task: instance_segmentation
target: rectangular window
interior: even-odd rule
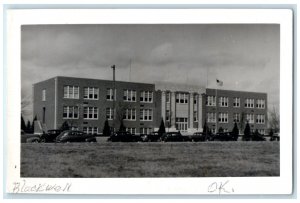
[[[170,110],[166,110],[166,121],[170,121],[170,116],[171,118],[170,111]]]
[[[134,135],[135,133],[136,135],[136,128],[126,128],[126,131],[129,132]]]
[[[140,101],[146,103],[152,103],[153,101],[153,92],[151,91],[142,91],[140,94]]]
[[[98,119],[98,107],[84,107],[83,116],[84,119]]]
[[[44,88],[42,91],[42,101],[46,101],[46,90]]]
[[[197,104],[198,98],[198,96],[196,95],[194,95],[194,99],[193,103],[196,104]]]
[[[106,108],[106,119],[108,120],[112,120],[113,118],[113,109],[111,108]]]
[[[126,109],[125,112],[124,117],[123,115],[124,120],[130,120],[135,121],[136,119],[136,109]]]
[[[246,99],[245,100],[245,107],[248,108],[254,108],[254,99],[250,99],[248,98]]]
[[[208,123],[215,123],[216,121],[216,113],[207,113],[207,117],[206,118],[208,119],[206,119]]]
[[[228,113],[219,113],[219,120],[217,120],[221,123],[228,123]]]
[[[152,132],[152,128],[140,128],[140,134],[150,134]]]
[[[233,107],[240,107],[240,98],[236,97],[233,99]]]
[[[83,132],[87,134],[98,134],[98,127],[83,127]]]
[[[106,100],[112,101],[114,98],[113,89],[112,88],[108,88],[107,91],[106,96]],[[115,97],[116,95],[116,88],[115,90]]]
[[[195,111],[193,113],[193,120],[194,122],[198,122],[198,113],[199,112]]]
[[[124,90],[123,100],[125,101],[132,102],[136,102],[136,91],[134,90]]]
[[[207,106],[216,106],[216,97],[214,96],[207,96],[206,103]]]
[[[79,99],[79,87],[77,86],[64,86],[64,98],[75,99]]]
[[[140,121],[152,121],[153,114],[152,109],[140,109]]]
[[[166,103],[170,103],[170,92],[166,92]]]
[[[233,121],[239,123],[240,121],[240,114],[238,113],[234,113],[233,116]]]
[[[254,122],[254,114],[246,114],[246,119],[249,123],[253,124]]]
[[[79,117],[79,110],[78,106],[63,106],[63,119],[78,119]]]
[[[258,132],[262,135],[266,134],[265,133],[265,129],[259,129]]]
[[[228,97],[219,97],[219,106],[222,107],[228,107]]]
[[[188,102],[188,94],[186,93],[177,93],[176,96],[176,103],[185,104],[189,103]]]
[[[265,122],[265,115],[263,114],[258,114],[256,118],[256,123],[259,124],[264,124]]]
[[[182,131],[186,132],[187,130],[188,123],[187,120],[189,120],[185,117],[177,117],[175,120],[175,124],[176,130]]]
[[[85,87],[84,90],[84,99],[98,100],[99,96],[99,88],[93,87]]]
[[[264,109],[265,107],[265,100],[263,99],[258,99],[256,103],[256,107],[260,109]]]

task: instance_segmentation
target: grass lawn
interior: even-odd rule
[[[61,143],[57,144],[47,143],[22,143],[21,148],[21,177],[86,177],[84,178],[101,177],[229,177],[262,176],[280,176],[279,142],[211,142],[197,143],[189,142],[167,143],[121,143],[99,142],[97,143]]]

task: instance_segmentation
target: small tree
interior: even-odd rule
[[[25,122],[23,117],[21,114],[21,131],[22,129],[25,133],[27,131]]]
[[[34,131],[34,124],[36,120],[37,122],[37,116],[35,116],[32,122],[31,129],[30,131],[33,133]]]
[[[203,127],[203,133],[205,133],[207,135],[209,132],[210,131],[207,125],[206,120]]]
[[[269,136],[272,137],[273,137],[274,131],[273,133],[273,129],[270,129]]]
[[[239,130],[236,122],[235,122],[233,130],[232,128],[232,133],[233,135],[238,137],[239,134]]]
[[[165,127],[163,119],[161,119],[161,123],[159,128],[158,133],[160,135],[164,134],[166,131],[165,132]]]
[[[224,132],[224,130],[221,126],[218,130],[219,134],[220,133]]]
[[[244,132],[243,140],[245,141],[249,141],[251,137],[251,131],[249,123],[247,122]]]
[[[32,130],[32,126],[29,120],[27,122],[26,128],[26,132],[29,133],[34,133],[30,130]]]
[[[121,122],[120,126],[119,131],[122,132],[126,131],[126,128],[123,123],[123,120],[121,120]]]
[[[70,127],[67,121],[65,121],[60,128],[60,130],[65,131],[65,130],[69,130],[70,128]]]
[[[104,125],[103,132],[103,136],[110,136],[111,134],[111,130],[109,125],[108,120],[106,120]]]

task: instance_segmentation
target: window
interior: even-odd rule
[[[233,107],[240,107],[240,99],[241,98],[235,97],[233,101]]]
[[[66,119],[78,119],[79,117],[79,110],[78,106],[64,106],[63,109],[63,118]]]
[[[42,101],[46,101],[46,90],[44,88],[42,91]]]
[[[233,116],[233,121],[239,123],[240,121],[240,114],[238,113],[234,113]]]
[[[216,129],[214,128],[212,128],[210,129],[213,134],[217,133],[216,132]]]
[[[187,131],[188,121],[187,123],[187,118],[185,117],[177,117],[175,120],[175,125],[177,130],[182,131]]]
[[[136,120],[136,109],[126,109],[124,114],[123,117],[124,120]]]
[[[112,120],[113,118],[113,109],[111,108],[106,108],[106,119],[108,120]]]
[[[124,90],[124,95],[123,97],[124,101],[132,102],[136,102],[136,91],[134,90]]]
[[[170,121],[170,115],[171,117],[170,113],[170,110],[166,110],[166,121]]]
[[[152,109],[140,109],[140,121],[152,121],[153,114]]]
[[[198,122],[198,113],[199,112],[195,111],[193,113],[193,120],[194,122]]]
[[[207,113],[207,122],[210,123],[215,123],[216,121],[216,113]]]
[[[98,127],[83,127],[83,132],[87,134],[98,134]]]
[[[219,122],[222,123],[228,123],[228,113],[219,113]]]
[[[249,123],[254,123],[254,114],[246,114],[246,118]]]
[[[196,104],[197,104],[198,98],[198,96],[196,95],[194,95],[194,99],[193,103]]]
[[[170,103],[170,95],[171,93],[170,92],[166,92],[166,103]]]
[[[130,132],[132,134],[136,134],[136,128],[126,128],[126,131]]]
[[[214,96],[207,96],[206,103],[207,106],[216,106],[216,97]]]
[[[186,93],[177,93],[176,96],[176,103],[185,104],[189,103],[188,102],[188,94]]]
[[[107,90],[106,97],[107,100],[112,101],[114,98],[113,89],[112,88],[108,88]],[[116,89],[115,91],[115,97],[116,95]]]
[[[220,97],[219,100],[219,106],[222,107],[228,107],[228,97]]]
[[[152,128],[140,128],[140,134],[150,134],[152,132]]]
[[[84,99],[87,99],[98,100],[99,94],[99,88],[91,87],[85,87],[84,90]]]
[[[248,108],[254,108],[254,99],[248,99],[248,97],[245,101],[245,107]]]
[[[142,91],[140,94],[140,101],[143,102],[148,103],[152,103],[153,101],[153,92],[151,91]]]
[[[256,105],[257,108],[264,109],[265,107],[265,100],[263,99],[258,99]]]
[[[77,86],[64,86],[64,98],[77,99],[79,99],[79,87]]]
[[[98,107],[84,107],[83,118],[86,119],[98,119]]]
[[[259,124],[264,124],[265,122],[265,115],[261,114],[260,114],[258,115],[257,115],[256,119],[256,123]]]

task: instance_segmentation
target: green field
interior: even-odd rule
[[[57,144],[53,143],[25,143],[21,145],[21,177],[86,177],[84,178],[101,177],[223,177],[268,176],[280,176],[279,142],[212,142],[196,143],[190,142],[168,143],[119,143],[99,142],[97,143],[61,143]]]

